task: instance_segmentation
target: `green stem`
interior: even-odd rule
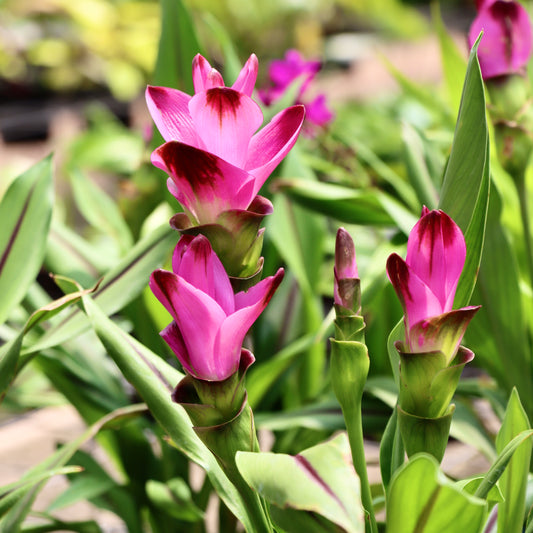
[[[365,518],[366,532],[378,533],[377,523],[375,518],[369,481],[367,472],[362,425],[361,403],[355,405],[351,412],[343,412],[346,424],[352,456],[353,464],[360,480],[361,488],[361,496],[363,507],[368,514]]]
[[[521,171],[520,175],[515,176],[515,182],[519,198],[521,215],[527,260],[529,272],[530,285],[533,289],[533,246],[529,222],[528,196],[527,192],[525,176],[525,172]]]
[[[234,475],[228,473],[228,476],[240,494],[243,500],[249,518],[252,523],[254,528],[252,533],[272,533],[274,530],[269,517],[266,511],[260,496],[251,489],[242,478],[238,472]]]

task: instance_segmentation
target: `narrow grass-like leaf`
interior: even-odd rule
[[[479,38],[472,49],[469,60],[451,152],[444,176],[439,207],[445,211],[458,225],[464,233],[469,226],[480,194],[487,158],[487,143],[488,133],[486,121],[486,113],[484,88],[476,53],[479,42]]]
[[[162,13],[161,18],[162,24],[158,52],[153,81],[154,84],[181,89],[190,94],[194,91],[192,82],[191,69],[192,61],[195,55],[202,52],[196,33],[194,24],[191,15],[182,0],[161,0]]]
[[[516,450],[500,480],[500,485],[505,501],[499,505],[498,516],[498,530],[510,533],[520,533],[523,529],[525,518],[525,505],[528,474],[533,446],[533,439],[528,439]],[[513,389],[500,430],[496,439],[496,445],[498,452],[502,452],[505,446],[520,432],[530,430],[531,428],[528,418],[523,408],[517,390]]]
[[[504,472],[508,464],[517,448],[533,436],[533,430],[523,431],[511,440],[500,453],[497,460],[493,464],[485,476],[482,482],[477,489],[475,495],[481,498],[485,498],[488,493]]]
[[[490,183],[490,155],[483,83],[476,53],[479,39],[471,50],[451,153],[445,172],[439,205],[461,228],[465,236],[467,254],[464,268],[458,286],[454,303],[456,309],[468,304],[474,287],[481,259],[487,218]]]
[[[84,217],[91,225],[113,238],[122,253],[129,251],[133,244],[133,238],[130,231],[115,202],[103,191],[77,169],[73,169],[70,174],[73,191],[76,204]]]
[[[153,416],[170,437],[174,445],[190,459],[204,468],[218,494],[228,507],[243,524],[247,531],[253,531],[241,497],[223,472],[213,456],[193,431],[191,422],[183,409],[171,401],[171,393],[177,383],[183,376],[159,357],[114,324],[98,307],[92,299],[84,297],[84,306],[96,333],[126,379],[132,384],[148,406]]]
[[[0,219],[2,223],[2,230],[0,234],[0,311],[0,325],[6,320],[12,308],[22,300],[32,282],[35,280],[43,261],[52,212],[53,199],[52,158],[48,156],[13,181],[0,203]]]
[[[177,240],[176,233],[167,226],[162,226],[161,228],[142,240],[113,268],[104,276],[94,297],[99,306],[108,314],[117,312],[139,295],[146,286],[151,272],[163,263]],[[24,353],[37,351],[57,345],[88,329],[89,323],[85,315],[78,309],[63,316],[59,316],[54,324],[36,344],[28,347]]]
[[[61,448],[38,465],[34,467],[24,474],[20,481],[23,482],[31,479],[35,480],[17,494],[16,502],[11,502],[9,509],[0,521],[0,533],[11,533],[18,530],[29,511],[37,495],[44,485],[46,480],[39,479],[40,475],[62,467],[85,442],[96,435],[107,424],[123,417],[128,417],[147,408],[143,405],[133,405],[125,408],[118,409],[110,413],[91,426],[81,435]],[[9,493],[3,497],[10,498]],[[0,497],[0,506],[2,499]]]
[[[402,138],[404,142],[404,155],[410,181],[417,194],[420,204],[424,205],[430,209],[435,209],[438,203],[438,195],[431,178],[425,159],[424,152],[424,148],[421,137],[413,127],[404,122],[402,130]]]
[[[453,113],[457,113],[460,107],[461,95],[460,89],[462,81],[465,77],[466,69],[466,63],[464,58],[442,20],[440,12],[440,5],[435,1],[431,6],[432,19],[434,24],[439,42],[444,75],[445,86],[447,91],[448,102]]]
[[[67,295],[44,306],[33,313],[30,316],[25,325],[18,335],[5,344],[0,349],[0,404],[4,396],[6,389],[16,374],[28,360],[28,357],[19,362],[20,352],[24,335],[35,326],[43,321],[51,318],[67,307],[80,300],[81,296],[94,291],[96,287],[90,289],[77,291]]]

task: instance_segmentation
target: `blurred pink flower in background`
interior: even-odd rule
[[[299,83],[295,103],[304,105],[306,112],[306,124],[315,126],[324,127],[334,119],[334,114],[327,106],[325,94],[319,94],[313,99],[308,98],[312,88],[312,83],[321,66],[320,61],[312,60],[305,60],[298,50],[291,49],[286,52],[284,59],[273,60],[270,65],[268,74],[269,74],[270,85],[258,91],[259,96],[265,105],[270,106],[284,96],[294,83]],[[312,134],[313,128],[306,128]]]
[[[478,13],[470,28],[468,39],[471,48],[480,32],[484,32],[478,50],[478,57],[482,73],[484,79],[513,74],[521,72],[528,62],[531,55],[532,45],[532,38],[531,23],[526,9],[518,2],[511,0],[477,0]]]

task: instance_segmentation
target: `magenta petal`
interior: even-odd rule
[[[232,165],[211,153],[178,142],[168,142],[155,150],[152,157],[152,162],[169,173],[179,193],[178,201],[187,209],[202,223],[214,222],[220,213],[232,209],[240,209],[245,210],[249,206],[255,195],[254,177],[243,170]]]
[[[259,106],[249,97],[244,94],[228,88],[214,88],[195,95],[189,103],[189,109],[198,133],[201,137],[206,150],[239,167],[244,168],[251,137],[262,123],[263,117]]]
[[[173,268],[174,272],[198,289],[210,296],[219,304],[226,314],[230,314],[234,312],[234,293],[228,276],[220,260],[213,250],[209,241],[204,235],[198,235],[189,243],[186,251],[182,254],[180,259],[173,261]]]
[[[180,141],[193,146],[198,146],[199,140],[188,107],[191,97],[185,93],[174,89],[163,87],[148,86],[145,93],[148,109],[161,134],[166,141],[173,140]]]
[[[193,65],[192,69],[193,75],[193,82],[195,93],[202,92],[214,87],[224,87],[224,82],[222,76],[216,69],[212,68],[208,61],[204,57],[199,54],[197,54],[193,60]]]
[[[160,334],[165,341],[177,357],[180,362],[188,372],[194,374],[195,372],[191,365],[189,354],[178,326],[175,321],[172,321]]]
[[[284,277],[284,269],[280,267],[274,276],[269,276],[250,288],[246,291],[242,291],[236,294],[235,295],[235,307],[236,311],[254,306],[258,304],[262,305],[262,310],[266,306]],[[257,316],[259,316],[260,311]]]
[[[466,254],[466,247],[463,235],[460,229],[450,217],[440,210],[426,212],[417,223],[411,232],[408,239],[406,262],[414,273],[427,285],[438,299],[443,312],[450,311],[453,306],[453,301],[458,282],[464,265]]]
[[[220,353],[234,353],[240,350],[242,343],[247,332],[258,317],[265,308],[277,288],[283,279],[284,272],[281,267],[275,275],[268,277],[252,287],[246,292],[240,292],[235,295],[235,303],[236,311],[225,319],[220,330],[217,340],[217,345]]]
[[[151,287],[154,293],[171,313],[179,327],[190,361],[190,365],[196,376],[202,379],[222,379],[220,374],[225,374],[228,367],[232,367],[239,363],[225,361],[219,357],[220,353],[215,351],[215,342],[226,315],[219,305],[210,297],[194,287],[183,279],[169,272],[160,270],[153,273],[151,283]]]
[[[304,120],[305,111],[303,106],[297,105],[286,109],[276,115],[269,124],[252,137],[248,151],[248,157],[245,168],[257,178],[255,190],[255,195],[270,174],[287,154],[296,142]]]
[[[258,60],[255,54],[251,54],[249,58],[241,70],[237,79],[232,87],[235,90],[243,93],[246,95],[251,97],[253,92],[257,77],[258,69]]]
[[[429,288],[416,274],[398,254],[392,253],[387,260],[387,274],[396,292],[404,310],[404,317],[407,333],[411,326],[421,321],[430,317],[442,314],[444,310],[438,299]]]

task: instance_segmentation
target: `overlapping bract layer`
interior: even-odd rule
[[[480,0],[478,4],[478,14],[471,25],[469,33],[469,45],[472,46],[482,30],[484,33],[478,49],[478,57],[482,73],[484,79],[508,75],[521,72],[529,60],[532,49],[532,36],[531,25],[527,11],[519,2],[511,0]]]
[[[174,352],[188,373],[200,380],[222,381],[238,371],[243,340],[248,330],[264,309],[283,278],[283,269],[278,270],[275,276],[266,278],[245,292],[234,293],[227,273],[206,237],[199,235],[195,237],[183,236],[176,247],[173,257],[173,272],[157,269],[151,276],[150,287],[154,294],[172,316],[174,320],[160,333]]]
[[[294,106],[284,110],[274,117],[271,122],[256,133],[263,120],[262,112],[251,96],[256,81],[258,65],[255,55],[250,57],[231,88],[225,87],[222,76],[201,56],[197,55],[193,63],[193,76],[195,95],[191,96],[176,89],[149,86],[146,91],[147,104],[151,114],[166,143],[152,153],[152,163],[169,174],[168,187],[196,224],[215,223],[220,214],[229,210],[246,210],[255,198],[264,182],[293,146],[297,138],[304,119],[304,106]]]
[[[405,345],[401,350],[412,353],[425,353],[433,351],[441,351],[446,355],[447,364],[453,360],[468,324],[479,307],[467,307],[453,311],[453,301],[466,256],[466,248],[464,238],[460,229],[450,217],[440,210],[430,211],[424,207],[420,219],[411,232],[408,239],[406,261],[396,254],[390,256],[387,263],[387,273],[404,309],[405,337]]]

